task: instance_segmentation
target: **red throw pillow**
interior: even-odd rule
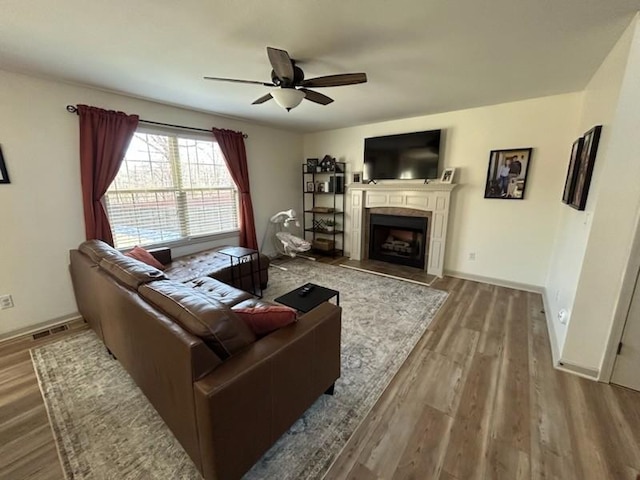
[[[134,248],[125,254],[125,255],[140,261],[151,266],[156,268],[160,270],[164,270],[165,266],[156,259],[153,255],[143,248],[136,245]]]
[[[257,336],[263,336],[269,333],[292,323],[296,321],[296,310],[285,306],[270,306],[268,307],[244,308],[233,309],[233,312],[237,314]]]

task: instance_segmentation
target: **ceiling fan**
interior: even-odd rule
[[[203,79],[239,83],[254,84],[279,88],[255,100],[252,104],[261,104],[274,98],[277,103],[288,111],[300,104],[303,98],[323,106],[333,102],[333,99],[323,94],[310,90],[306,87],[318,88],[358,84],[367,82],[367,77],[365,73],[350,73],[324,76],[308,79],[304,79],[304,73],[290,57],[287,51],[274,48],[267,47],[268,58],[272,67],[271,78],[271,83],[257,81],[212,77],[205,76]]]

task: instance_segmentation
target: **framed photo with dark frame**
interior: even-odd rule
[[[572,147],[567,173],[564,190],[563,193],[562,202],[566,204],[570,204],[575,190],[577,175],[576,176],[578,162],[583,148],[584,138],[581,137],[575,141]]]
[[[1,146],[0,147],[0,184],[9,184],[10,182],[9,176],[8,173],[4,159]]]
[[[319,163],[319,159],[317,158],[307,158],[306,161],[306,170],[308,173],[315,172]]]
[[[584,135],[583,147],[578,157],[578,165],[575,167],[576,171],[575,187],[571,199],[570,206],[578,210],[584,210],[586,206],[589,189],[594,167],[602,126],[600,125],[594,127],[586,133]]]
[[[306,183],[306,192],[309,193],[313,193],[315,190],[315,186],[314,182],[310,181],[309,181],[307,182]]]
[[[502,150],[492,150],[490,154],[484,198],[518,200],[523,200],[524,198],[529,167],[531,160],[533,148],[529,147],[525,148],[517,148]]]

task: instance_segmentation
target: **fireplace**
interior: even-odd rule
[[[402,265],[425,269],[426,262],[428,217],[408,216],[377,214],[371,213],[369,220],[369,259],[379,260]]]

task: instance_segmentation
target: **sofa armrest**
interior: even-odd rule
[[[340,377],[341,308],[332,304],[325,303],[301,317],[296,323],[272,333],[226,361],[216,369],[194,384],[196,409],[204,478],[240,478],[311,405],[324,392]]]
[[[172,258],[171,249],[167,247],[160,247],[148,250],[151,255],[157,260],[164,265],[168,265],[172,262]]]

